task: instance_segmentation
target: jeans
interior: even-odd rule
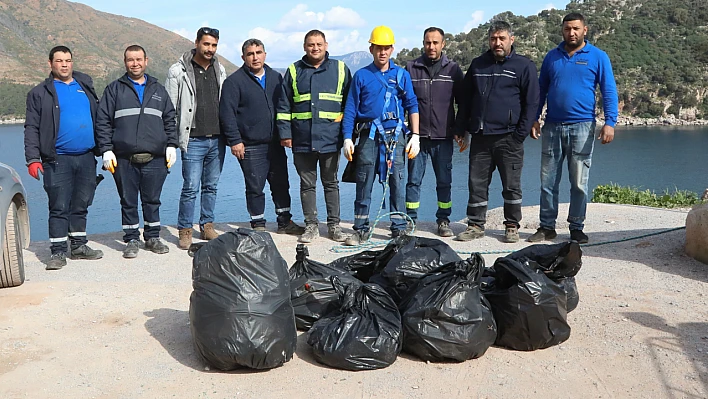
[[[378,142],[380,135],[377,134],[376,139],[372,140],[366,135],[361,135],[355,151],[357,156],[356,167],[356,191],[354,207],[355,219],[353,229],[356,231],[369,232],[369,216],[371,204],[371,194],[376,174],[379,155],[379,146]],[[405,177],[404,150],[407,141],[402,133],[395,148],[393,168],[393,173],[389,175],[389,208],[391,212],[405,212]],[[405,230],[407,224],[406,219],[400,215],[391,215],[391,231]]]
[[[559,186],[562,175],[563,160],[567,156],[570,186],[570,207],[568,217],[569,226],[570,230],[583,230],[587,205],[588,181],[594,142],[595,122],[580,122],[578,123],[545,123],[542,129],[541,191],[540,202],[540,227],[548,229],[554,229],[558,214],[559,192]]]
[[[317,212],[316,195],[317,167],[319,163],[320,169],[320,176],[324,192],[325,201],[327,212],[327,225],[330,227],[340,224],[340,206],[339,183],[337,175],[340,155],[338,151],[333,153],[321,153],[317,152],[293,153],[294,162],[297,172],[300,177],[300,193],[302,206],[306,224],[318,224]]]
[[[488,190],[494,170],[498,168],[502,184],[502,196],[504,200],[504,224],[519,227],[522,216],[521,209],[522,200],[521,179],[524,149],[523,144],[516,133],[498,134],[493,135],[473,134],[470,146],[469,173],[469,199],[467,208],[468,224],[483,227],[486,221],[486,216],[488,200]]]
[[[71,250],[87,243],[86,228],[88,209],[94,197],[96,186],[96,160],[92,152],[88,152],[82,155],[57,155],[56,162],[43,162],[44,173],[43,185],[48,197],[49,217],[48,221],[51,253],[68,253],[67,239],[71,240]]]
[[[251,227],[264,227],[266,223],[265,214],[265,195],[263,191],[266,181],[268,181],[276,210],[278,227],[284,227],[291,221],[291,198],[289,192],[287,157],[285,150],[278,142],[264,144],[245,145],[245,158],[239,161],[243,172],[246,189],[246,195],[247,209],[251,218]]]
[[[203,225],[214,221],[214,213],[217,191],[217,187],[224,162],[225,154],[225,143],[221,136],[214,137],[195,137],[189,138],[187,151],[181,152],[183,184],[180,199],[177,224],[179,229],[193,228],[194,207],[201,183],[200,215],[199,226]]]
[[[117,158],[117,167],[113,175],[120,198],[122,221],[122,228],[124,232],[123,241],[127,242],[140,239],[139,229],[138,194],[141,202],[144,224],[143,236],[146,241],[151,238],[159,238],[160,226],[159,208],[161,204],[160,198],[162,190],[168,172],[165,157],[157,157],[146,163],[142,164],[133,163],[123,158]]]
[[[436,214],[437,223],[444,221],[449,223],[449,219],[452,205],[451,194],[452,172],[453,140],[433,140],[426,138],[420,138],[420,153],[413,159],[408,161],[408,181],[406,185],[406,210],[408,215],[415,221],[417,218],[418,209],[420,205],[420,188],[425,174],[427,159],[430,158],[436,178],[437,203],[438,207]]]

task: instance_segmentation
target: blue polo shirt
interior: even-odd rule
[[[128,79],[132,82],[133,86],[137,93],[141,104],[143,103],[143,98],[146,85],[148,81],[148,76],[149,75],[145,74],[143,83],[139,83],[128,77]]]
[[[249,71],[249,72],[258,82],[265,91],[266,87],[266,74],[264,69],[264,72],[262,76],[260,77],[256,76],[256,75]]]
[[[88,97],[79,83],[75,80],[68,84],[58,80],[53,80],[54,86],[57,96],[60,114],[56,143],[56,153],[62,155],[77,155],[84,154],[94,148],[95,144],[93,122],[90,105]]]
[[[584,47],[576,52],[570,57],[564,47],[565,43],[561,42],[558,47],[550,51],[544,59],[539,76],[540,94],[540,100],[537,118],[541,115],[544,103],[548,102],[546,121],[553,123],[573,123],[591,121],[595,121],[595,89],[599,85],[603,101],[603,108],[606,124],[614,127],[616,123],[618,114],[618,98],[616,84],[609,58],[605,52],[585,41]]]
[[[348,94],[345,106],[342,124],[342,130],[345,139],[351,139],[355,122],[364,121],[370,121],[381,117],[385,101],[386,89],[377,74],[381,75],[391,88],[396,85],[397,72],[400,68],[390,61],[389,69],[382,73],[373,62],[355,73]],[[405,92],[398,114],[402,117],[405,109],[409,114],[418,113],[418,102],[412,84],[410,75],[404,68],[401,85]],[[395,127],[397,121],[389,120],[382,123],[386,130]]]

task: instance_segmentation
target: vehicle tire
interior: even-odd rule
[[[5,225],[2,243],[2,267],[0,270],[0,288],[19,286],[23,283],[25,279],[24,262],[21,241],[21,233],[18,212],[16,205],[12,203],[9,208]]]

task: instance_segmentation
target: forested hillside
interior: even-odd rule
[[[516,51],[533,59],[539,68],[545,54],[562,41],[561,29],[563,16],[571,11],[578,11],[586,16],[589,27],[588,40],[607,52],[612,62],[618,86],[621,113],[628,116],[653,117],[672,115],[688,120],[708,118],[708,0],[573,0],[562,10],[547,10],[535,15],[526,17],[507,12],[494,16],[491,20],[502,19],[512,24],[516,41]],[[486,37],[489,22],[466,33],[446,34],[446,54],[466,68],[472,59],[488,49]],[[400,50],[396,62],[401,64],[420,55],[420,48]]]

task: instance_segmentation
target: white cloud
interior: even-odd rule
[[[484,23],[484,11],[478,10],[471,14],[471,20],[466,23],[463,29],[463,32],[467,33],[472,30],[472,29],[478,27],[483,21]]]
[[[179,28],[181,29],[176,29],[172,30],[172,32],[191,40],[192,38],[191,39],[192,34],[185,28]]]
[[[366,23],[361,16],[352,9],[336,6],[324,12],[316,12],[309,10],[307,5],[299,4],[292,9],[285,13],[273,30],[263,27],[256,27],[248,32],[248,38],[256,38],[262,40],[268,53],[267,61],[270,65],[278,67],[286,66],[304,55],[302,45],[305,34],[312,29],[321,29],[325,34],[329,45],[328,49],[331,55],[341,55],[355,51],[366,51],[368,47],[368,36],[363,36],[357,28],[364,27]]]
[[[554,9],[557,7],[552,3],[547,3],[542,9],[538,11],[539,13],[545,10],[549,10]]]

